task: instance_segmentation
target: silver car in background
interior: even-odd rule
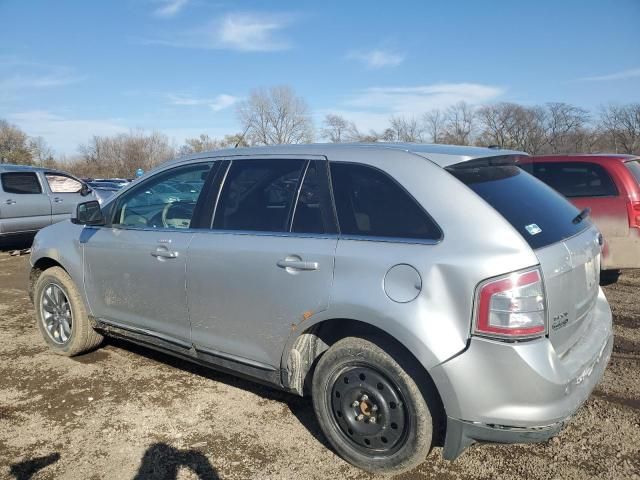
[[[63,355],[77,355],[98,346],[104,335],[116,336],[301,395],[311,395],[318,422],[331,445],[344,459],[370,472],[399,473],[420,464],[434,445],[444,445],[444,458],[454,459],[473,442],[536,442],[553,437],[584,402],[602,376],[612,349],[611,311],[598,282],[602,237],[586,216],[549,187],[515,166],[522,154],[504,150],[436,145],[394,144],[268,146],[204,153],[164,165],[120,191],[101,208],[96,202],[81,203],[72,222],[51,226],[37,234],[32,251],[31,291],[39,327],[50,348]],[[153,193],[183,183],[197,194],[175,197]]]
[[[44,227],[60,221],[69,219],[77,203],[95,199],[90,188],[80,180],[65,172],[39,167],[16,165],[0,164],[0,238],[16,234],[32,233]]]

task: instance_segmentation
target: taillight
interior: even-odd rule
[[[640,201],[629,201],[628,203],[629,223],[630,227],[635,228],[640,228]]]
[[[474,333],[479,335],[510,339],[529,338],[543,336],[546,332],[546,315],[544,291],[540,270],[536,269],[522,272],[516,272],[497,279],[488,280],[479,286],[476,299],[476,313]]]

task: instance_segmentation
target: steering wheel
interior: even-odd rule
[[[187,222],[189,222],[192,216],[194,204],[190,202],[171,202],[164,205],[161,217],[162,223],[164,228],[180,228],[175,225],[169,225],[168,219],[180,219],[184,221],[186,225],[182,228],[188,228]],[[171,217],[169,217],[169,213],[172,209],[174,210]]]

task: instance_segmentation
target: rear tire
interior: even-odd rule
[[[312,392],[314,409],[321,428],[334,449],[348,462],[368,472],[387,474],[398,474],[411,469],[423,462],[431,449],[433,436],[433,424],[430,409],[417,384],[395,359],[404,354],[388,342],[380,340],[377,344],[361,338],[349,337],[337,342],[321,357],[314,372]]]
[[[602,270],[600,276],[600,285],[603,286],[611,285],[617,283],[618,280],[621,274],[621,270]]]
[[[37,325],[44,339],[48,345],[55,353],[66,356],[74,356],[95,349],[102,341],[104,337],[93,329],[90,323],[83,300],[74,282],[65,270],[59,267],[52,267],[41,273],[36,282],[34,290],[34,303]]]

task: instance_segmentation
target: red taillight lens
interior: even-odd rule
[[[543,286],[540,271],[536,269],[524,272],[516,272],[504,277],[488,281],[480,285],[476,300],[477,310],[474,333],[481,335],[503,338],[528,338],[542,336],[546,331],[546,315]]]
[[[640,202],[635,201],[631,201],[628,203],[629,217],[629,223],[630,227],[635,228],[640,228]]]

